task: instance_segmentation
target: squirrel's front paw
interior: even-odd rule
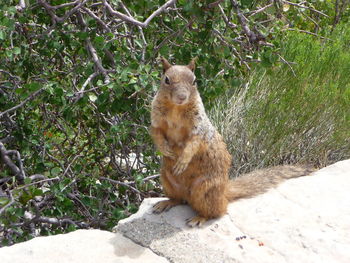
[[[171,208],[179,204],[181,204],[181,200],[171,199],[170,200],[166,200],[160,201],[153,206],[153,213],[158,214],[164,211],[168,211]]]
[[[174,160],[177,157],[175,153],[170,149],[169,145],[165,144],[162,148],[161,151],[163,155],[170,158]]]
[[[175,164],[173,168],[173,173],[175,176],[179,175],[185,171],[188,166],[189,162],[189,161],[182,159],[184,158],[179,158],[177,162]]]
[[[172,159],[175,160],[177,156],[176,155],[173,151],[169,150],[162,152],[163,155]]]

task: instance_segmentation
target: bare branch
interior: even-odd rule
[[[316,37],[320,37],[319,38],[331,41],[333,41],[332,39],[318,35],[318,34],[304,30],[297,29],[291,28],[286,29],[289,31],[296,31],[307,34],[312,35]]]
[[[237,25],[232,23],[233,22],[229,21],[225,13],[224,12],[223,7],[222,9],[221,5],[217,5],[219,6],[219,9],[221,13],[224,20],[224,21],[227,25],[228,26],[232,28],[237,28]]]
[[[86,87],[95,77],[99,75],[99,73],[95,72],[91,74],[86,80],[83,84],[81,89],[79,90],[78,94],[84,93],[84,91]]]
[[[271,3],[263,7],[253,11],[249,12],[245,14],[247,17],[256,15],[257,14],[264,11],[265,10],[270,7],[273,6],[273,3]]]
[[[103,75],[105,79],[104,83],[106,84],[110,83],[110,78],[108,75],[108,71],[104,68],[95,48],[94,47],[91,42],[90,38],[89,37],[85,40],[86,44],[86,47],[89,52],[94,63],[98,71]],[[81,13],[77,13],[77,16],[79,23],[83,29],[85,31],[86,31],[87,25]],[[86,84],[87,85],[89,82]]]
[[[16,7],[17,11],[21,12],[22,11],[26,8],[26,5],[25,0],[19,0],[19,3]]]
[[[0,72],[8,75],[13,79],[15,79],[19,80],[21,79],[17,76],[13,75],[9,72],[2,69],[0,69]]]
[[[241,63],[245,65],[248,70],[250,70],[250,68],[248,64],[243,60],[239,53],[234,46],[228,43],[227,41],[222,35],[219,31],[214,29],[213,32],[218,36],[219,40],[227,46],[228,46],[232,49],[233,53],[235,56],[240,62]]]
[[[44,216],[40,216],[32,219],[33,222],[41,223],[45,223],[53,225],[58,225],[60,226],[68,224],[72,224],[77,226],[81,228],[86,228],[90,225],[88,223],[82,222],[76,222],[71,219],[67,218],[60,219],[58,218],[48,217]]]
[[[60,179],[59,177],[55,177],[53,178],[49,178],[38,181],[31,183],[15,188],[17,190],[19,190],[33,185],[40,184],[46,182],[52,181],[56,181]]]
[[[8,197],[9,195],[10,200],[4,207],[0,208],[0,215],[9,207],[15,202],[11,192],[9,191],[7,191]]]
[[[250,29],[248,25],[248,21],[249,22],[245,16],[243,14],[240,9],[237,1],[235,0],[231,0],[232,5],[235,11],[238,18],[240,24],[245,34],[248,38],[250,43],[254,43],[258,41],[257,35],[252,31]]]
[[[85,7],[82,7],[82,11],[83,10],[89,15],[97,21],[106,31],[107,32],[111,32],[111,29],[97,16],[89,9]]]
[[[23,106],[29,101],[33,99],[42,92],[45,87],[43,87],[41,88],[30,95],[24,100],[19,104],[7,110],[4,110],[6,111],[0,113],[0,118],[4,115],[13,111],[14,111]]]
[[[76,155],[73,159],[68,165],[63,174],[63,177],[66,175],[71,166],[76,160],[77,158],[82,157],[84,156],[82,155]]]
[[[71,2],[58,5],[52,6],[51,7],[51,8],[56,9],[57,9],[70,6],[73,5],[75,5],[81,1],[82,0],[77,0],[72,2]]]
[[[279,57],[281,61],[287,65],[288,65],[288,66],[291,70],[294,76],[296,77],[296,74],[292,66],[291,65],[292,63],[284,59],[281,55],[277,54]]]
[[[164,5],[159,8],[154,12],[143,22],[141,22],[120,12],[114,10],[109,4],[106,0],[103,0],[103,3],[106,8],[110,14],[116,16],[120,19],[128,23],[130,23],[134,25],[139,26],[143,28],[147,27],[153,18],[157,16],[163,12],[169,7],[175,4],[176,2],[176,0],[171,0],[167,1]]]
[[[160,177],[160,174],[155,174],[157,175],[153,175],[143,178],[142,181],[146,181],[154,179]]]
[[[110,182],[114,184],[122,185],[126,187],[131,189],[140,195],[143,195],[139,190],[134,187],[129,184],[131,183],[127,183],[115,180],[105,177],[100,177],[100,179],[109,181]]]
[[[217,0],[213,2],[209,4],[208,3],[208,8],[213,8],[220,5],[220,3],[224,1],[225,0]]]
[[[63,22],[69,17],[80,9],[88,0],[82,0],[84,1],[78,0],[74,1],[74,2],[62,4],[62,5],[53,6],[47,3],[46,1],[42,0],[38,0],[38,1],[47,11],[50,15],[52,19],[54,24],[57,23],[61,23]],[[60,17],[59,17],[52,11],[55,10],[62,7],[70,6],[71,5],[76,5],[76,6],[68,11],[64,16]]]
[[[93,45],[92,44],[90,39],[88,38],[86,39],[87,49],[89,50],[91,57],[100,73],[102,73],[105,78],[105,84],[111,83],[110,82],[110,78],[107,71],[103,66],[101,61],[97,54],[97,52]]]
[[[174,32],[164,38],[159,44],[159,45],[154,48],[154,54],[157,54],[159,49],[167,43],[170,39],[179,37],[180,36],[185,32],[185,29],[189,27],[193,22],[191,19],[187,24],[177,31]]]
[[[317,13],[326,17],[330,17],[329,16],[320,11],[315,9],[301,4],[295,3],[289,1],[283,0],[284,3],[295,6],[301,8],[309,9],[309,10]],[[305,3],[307,3],[306,0]]]
[[[25,176],[24,171],[19,168],[18,167],[11,159],[8,155],[8,152],[2,142],[0,142],[0,155],[2,162],[8,166],[16,178],[21,182],[22,182]]]
[[[143,63],[145,60],[145,55],[147,44],[143,31],[142,27],[140,26],[138,26],[138,28],[140,32],[143,43],[142,53],[142,57],[141,58]],[[128,9],[124,4],[122,1],[121,4],[122,7],[128,15],[130,17],[132,17]]]

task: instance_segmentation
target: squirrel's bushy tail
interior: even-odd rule
[[[279,166],[258,170],[243,175],[232,180],[230,180],[230,184],[227,191],[226,196],[229,201],[241,198],[249,198],[265,192],[269,189],[275,187],[286,179],[309,175],[311,173],[316,170],[314,168],[302,166],[293,166],[288,165],[284,166]]]

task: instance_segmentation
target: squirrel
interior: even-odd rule
[[[186,221],[189,226],[200,226],[207,220],[223,216],[227,211],[228,202],[241,198],[248,198],[264,192],[286,179],[306,175],[312,172],[311,168],[295,166],[280,166],[256,171],[239,177],[233,180],[229,180],[229,171],[232,158],[222,137],[210,121],[206,113],[196,84],[195,69],[195,58],[187,65],[172,65],[162,56],[163,73],[160,86],[152,102],[150,134],[156,146],[163,156],[160,178],[165,194],[170,199],[157,202],[153,208],[153,213],[160,213],[168,210],[172,207],[184,203],[188,203],[198,215]]]

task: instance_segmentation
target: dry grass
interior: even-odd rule
[[[290,61],[294,61],[298,64],[293,66],[296,77],[287,65],[280,65],[272,69],[258,69],[252,73],[246,83],[235,92],[220,99],[210,113],[210,117],[224,137],[233,156],[233,164],[232,175],[238,175],[259,168],[282,164],[309,163],[322,167],[343,159],[350,158],[350,56],[348,43],[350,39],[349,32],[338,32],[342,37],[341,41],[334,41],[326,45],[319,43],[308,36],[292,35],[285,43],[285,57]]]

